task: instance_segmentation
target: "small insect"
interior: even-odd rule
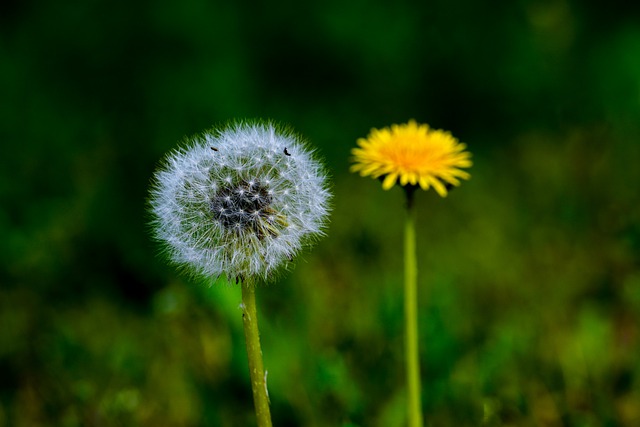
[[[214,147],[210,147],[211,149],[212,150],[217,152],[218,150],[218,149]]]
[[[291,156],[291,155],[288,151],[286,147],[285,146],[284,153],[286,156]]]

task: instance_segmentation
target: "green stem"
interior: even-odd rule
[[[270,427],[272,426],[266,382],[264,371],[261,347],[260,345],[256,306],[255,287],[253,283],[242,283],[243,321],[247,352],[250,376],[257,422],[257,427]]]
[[[422,427],[422,421],[420,386],[420,374],[418,340],[417,277],[416,243],[415,230],[415,209],[413,205],[413,189],[407,188],[407,212],[404,233],[405,281],[404,285],[405,297],[404,303],[405,311],[405,348],[408,395],[408,411],[409,427]]]

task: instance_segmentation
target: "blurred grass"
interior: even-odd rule
[[[640,314],[640,171],[640,20],[637,6],[615,2],[521,1],[490,8],[467,1],[373,5],[363,2],[251,4],[200,1],[141,3],[109,2],[59,3],[45,1],[5,2],[0,11],[0,205],[0,426],[152,425],[157,426],[233,426],[254,424],[236,286],[193,283],[165,264],[149,237],[145,204],[149,179],[160,157],[184,137],[236,117],[266,117],[288,123],[308,138],[326,159],[334,184],[334,211],[326,239],[302,256],[295,269],[278,283],[259,289],[262,339],[275,425],[282,426],[404,426],[402,350],[401,242],[402,194],[398,189],[384,193],[377,182],[348,174],[349,149],[371,129],[414,118],[451,131],[475,153],[471,179],[444,200],[429,191],[417,197],[423,404],[428,425],[634,426],[640,422],[639,322]]]

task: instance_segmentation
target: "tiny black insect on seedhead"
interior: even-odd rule
[[[291,155],[288,151],[286,147],[284,149],[284,154],[287,156],[291,156]]]
[[[212,150],[217,152],[218,150],[218,149],[214,147],[210,147],[211,149]]]

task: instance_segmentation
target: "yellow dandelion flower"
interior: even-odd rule
[[[381,129],[372,129],[367,138],[360,138],[357,142],[359,147],[352,150],[354,164],[350,167],[352,172],[359,172],[361,176],[370,176],[374,178],[383,178],[382,187],[387,190],[394,186],[398,180],[401,186],[420,186],[424,191],[432,187],[443,197],[447,196],[447,185],[459,186],[459,179],[470,179],[469,173],[460,169],[472,166],[471,155],[466,149],[466,145],[461,143],[447,131],[430,129],[427,124],[419,124],[414,120],[410,120],[407,124],[397,125]]]

